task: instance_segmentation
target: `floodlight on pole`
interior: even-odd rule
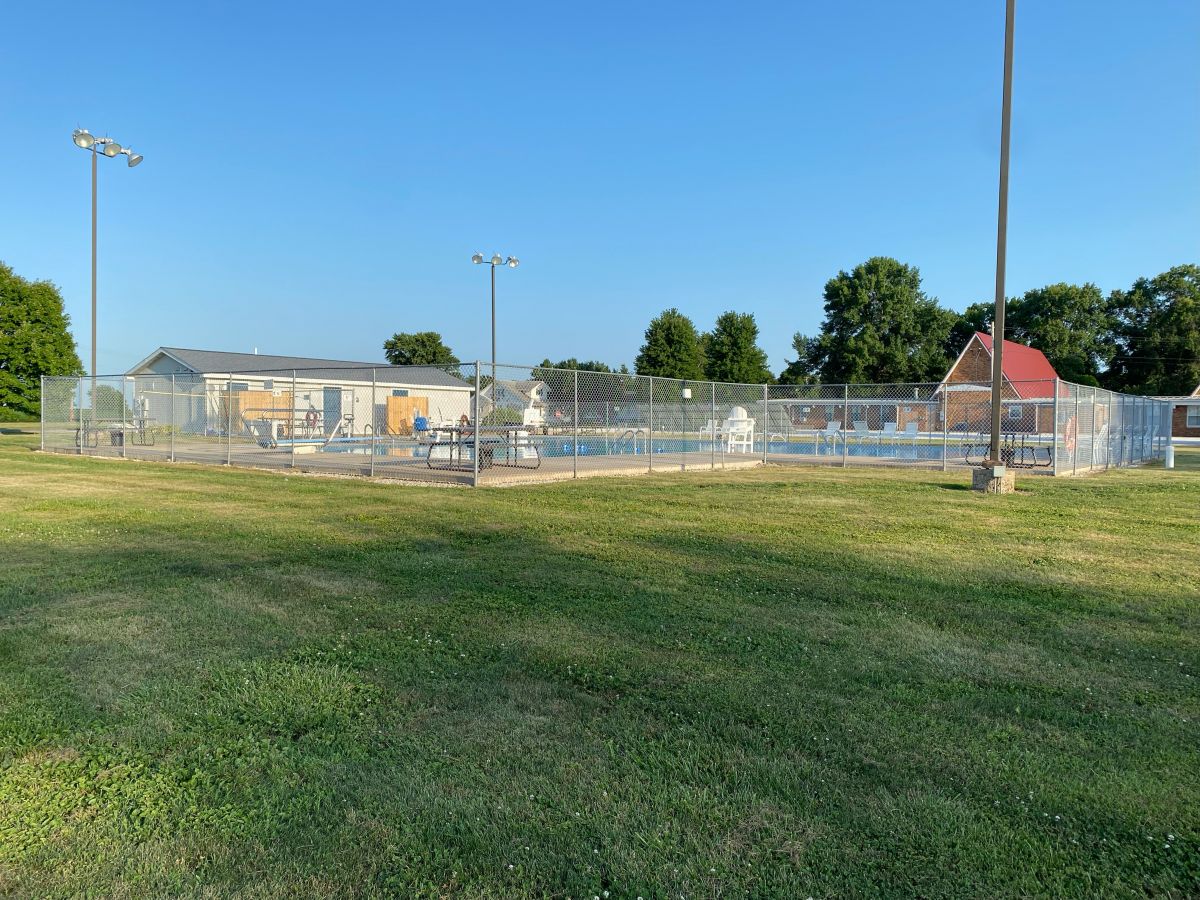
[[[506,258],[497,253],[492,256],[488,261],[491,271],[491,346],[492,390],[492,405],[494,410],[496,399],[496,319],[496,268],[506,266],[515,269],[519,264],[519,260],[515,257],[510,256]],[[477,252],[472,257],[472,263],[477,264],[483,264],[485,259],[482,253]]]
[[[95,137],[87,129],[77,128],[72,132],[72,142],[79,148],[89,151],[91,155],[92,211],[91,250],[91,362],[93,417],[96,415],[94,410],[97,372],[97,158],[101,155],[111,159],[125,154],[129,168],[137,166],[144,158],[108,137]]]

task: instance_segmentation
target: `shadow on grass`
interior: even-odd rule
[[[987,570],[927,560],[889,561],[860,539],[796,546],[761,535],[716,536],[674,521],[625,534],[585,535],[527,522],[473,522],[459,505],[445,519],[395,518],[390,497],[378,509],[345,514],[339,536],[287,535],[246,524],[168,534],[152,527],[124,527],[120,543],[73,548],[9,539],[0,584],[0,664],[10,709],[0,733],[22,761],[6,825],[19,835],[30,888],[49,883],[59,868],[107,891],[146,873],[119,853],[92,863],[91,840],[150,840],[151,886],[199,882],[233,889],[275,878],[278,891],[319,883],[384,891],[442,886],[452,871],[462,892],[516,896],[613,888],[667,893],[837,894],[1070,893],[1084,880],[1170,892],[1186,882],[1188,857],[1142,853],[1147,829],[1197,825],[1181,774],[1194,741],[1195,697],[1160,660],[1195,660],[1195,615],[1157,610],[1179,587],[1155,584],[1136,605],[1003,564]],[[1042,819],[1048,808],[1072,822],[1073,845]],[[108,799],[102,813],[83,815],[97,791]]]

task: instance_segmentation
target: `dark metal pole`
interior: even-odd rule
[[[492,387],[493,391],[492,400],[492,409],[494,412],[497,398],[496,391],[496,286],[495,272],[496,266],[493,262],[491,265],[491,323],[492,331],[491,335],[492,339]]]
[[[93,144],[91,164],[91,192],[92,208],[91,231],[91,335],[92,417],[95,418],[97,362],[97,153]]]
[[[1011,121],[1012,77],[1015,11],[1015,0],[1007,0],[1006,15],[1002,110],[1002,122],[997,239],[992,375],[990,458],[993,465],[1000,465],[1001,396],[1003,375],[1002,362],[1004,337],[1006,245]]]

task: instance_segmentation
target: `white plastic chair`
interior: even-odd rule
[[[725,421],[724,426],[726,452],[753,453],[755,418],[730,418]]]

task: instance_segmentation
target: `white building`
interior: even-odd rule
[[[134,384],[135,412],[156,423],[171,423],[191,433],[243,432],[256,423],[288,423],[271,426],[294,435],[354,435],[399,433],[410,429],[414,416],[423,414],[432,425],[453,423],[471,412],[472,385],[444,367],[394,367],[389,364],[160,347],[127,372]]]
[[[498,379],[493,387],[490,383],[481,388],[480,414],[485,417],[493,414],[493,410],[510,410],[521,415],[518,423],[539,427],[546,424],[546,413],[548,386],[543,380],[508,380]]]

